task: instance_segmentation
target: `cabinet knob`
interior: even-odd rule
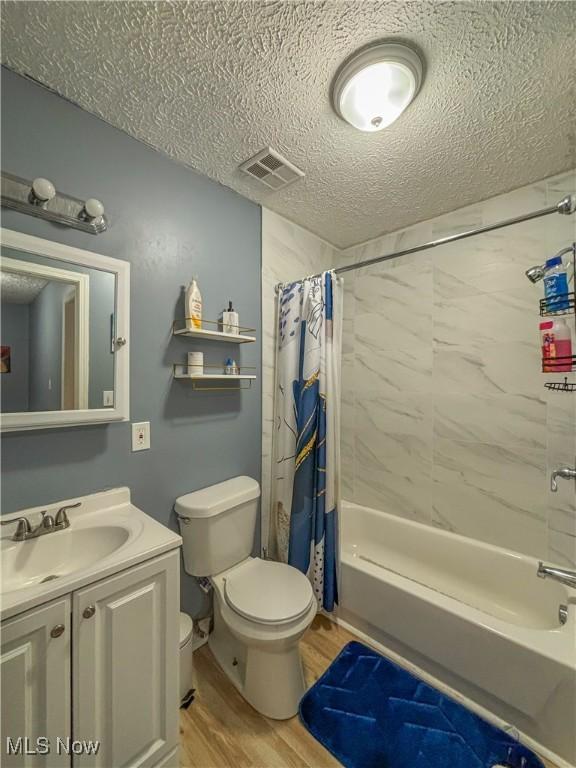
[[[52,629],[50,633],[51,637],[53,638],[57,638],[61,636],[64,632],[66,627],[62,624],[56,624]]]
[[[96,611],[96,610],[94,605],[90,605],[85,608],[82,614],[84,618],[88,619],[93,617]]]

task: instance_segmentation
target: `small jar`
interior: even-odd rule
[[[188,359],[187,374],[190,376],[198,376],[204,374],[203,357],[203,352],[194,351],[188,353]]]

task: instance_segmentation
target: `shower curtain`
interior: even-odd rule
[[[339,470],[340,364],[342,336],[342,283],[332,271],[281,286],[278,302],[274,431],[273,444],[272,510],[269,542],[271,554],[297,568],[310,579],[320,609],[332,611],[337,601]]]

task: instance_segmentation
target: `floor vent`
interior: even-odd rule
[[[305,173],[299,169],[275,151],[269,148],[261,151],[247,161],[239,166],[240,170],[258,181],[269,189],[276,190],[280,189],[303,177]]]

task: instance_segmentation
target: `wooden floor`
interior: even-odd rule
[[[216,663],[206,645],[194,653],[194,662],[197,680],[196,698],[188,710],[181,710],[180,726],[181,736],[181,750],[180,763],[182,768],[322,768],[341,765],[308,732],[295,717],[287,721],[270,720],[256,712],[241,696]],[[317,617],[301,644],[307,681],[310,685],[319,678],[347,642],[357,638],[323,617]],[[545,763],[548,768],[556,768],[550,763]]]

